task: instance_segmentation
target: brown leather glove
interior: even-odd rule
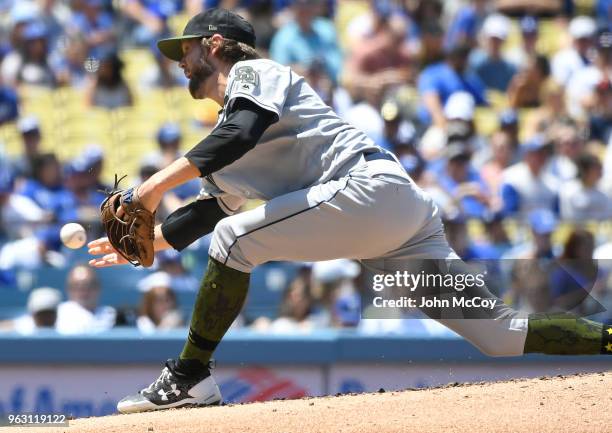
[[[125,176],[118,180],[115,175],[115,184],[112,190],[107,192],[108,196],[100,206],[101,221],[109,241],[116,251],[133,265],[148,267],[153,264],[154,256],[154,239],[155,213],[145,209],[140,200],[136,188],[131,188],[124,190],[118,189],[118,185]]]

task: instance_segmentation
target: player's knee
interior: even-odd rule
[[[227,217],[220,220],[216,225],[213,232],[213,236],[211,244],[211,248],[215,247],[217,249],[222,252],[227,252],[236,241],[237,237],[235,231],[231,222],[231,217]]]
[[[209,250],[209,255],[219,261],[231,267],[243,272],[250,272],[255,265],[249,256],[243,251],[236,228],[233,217],[227,217],[218,222],[213,232],[213,236]]]

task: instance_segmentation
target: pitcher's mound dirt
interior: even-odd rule
[[[467,432],[474,433],[515,432],[574,432],[612,432],[612,372],[594,374],[489,383],[444,386],[440,388],[330,397],[224,406],[211,408],[181,409],[141,414],[119,415],[71,421],[69,428],[43,430],[48,433],[57,432],[75,433],[79,432],[156,433],[168,432],[239,433],[278,433],[391,432]],[[32,433],[32,428],[20,430]]]

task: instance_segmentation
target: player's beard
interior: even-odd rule
[[[204,93],[205,91],[204,86],[207,79],[212,76],[215,71],[215,67],[206,61],[208,60],[201,58],[196,67],[190,71],[191,73],[191,77],[189,81],[189,91],[194,99],[202,99],[205,97]]]

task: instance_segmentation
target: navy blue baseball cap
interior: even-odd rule
[[[160,128],[158,132],[157,137],[158,142],[163,143],[168,143],[172,142],[181,138],[181,132],[180,127],[175,123],[170,122],[163,124]]]
[[[211,37],[215,34],[219,34],[225,38],[238,41],[254,47],[256,38],[253,26],[241,16],[228,10],[220,8],[213,8],[198,14],[191,18],[185,27],[182,36],[172,38],[168,38],[158,41],[157,45],[161,53],[168,58],[175,61],[180,61],[183,56],[181,45],[181,41],[187,39]]]

